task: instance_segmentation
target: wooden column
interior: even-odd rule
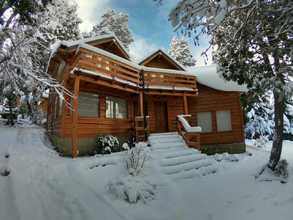
[[[73,109],[72,127],[72,156],[73,158],[77,157],[78,153],[79,153],[78,150],[77,142],[78,136],[77,128],[78,124],[78,101],[80,82],[80,76],[76,76],[74,86],[74,92]]]
[[[140,91],[139,96],[139,104],[140,112],[140,116],[144,116],[144,111],[143,96],[143,91]]]
[[[188,106],[187,97],[184,93],[183,97],[184,107],[184,114],[187,114],[185,115],[189,114],[188,111]]]

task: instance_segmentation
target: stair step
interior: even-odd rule
[[[171,166],[163,167],[162,169],[163,173],[168,174],[173,174],[177,173],[194,169],[199,169],[210,166],[212,165],[211,161],[207,159],[202,159],[204,160],[193,161],[186,163],[180,164],[175,166]]]
[[[171,178],[176,180],[177,179],[184,179],[197,177],[201,177],[201,175],[198,170],[194,169],[190,170],[178,173],[171,175],[169,175]]]
[[[180,150],[167,153],[165,155],[164,154],[165,158],[175,158],[181,156],[185,156],[190,155],[199,154],[201,153],[197,150],[189,148],[184,149],[186,148]]]
[[[161,166],[175,166],[180,164],[187,163],[193,161],[201,160],[206,158],[208,157],[204,154],[198,154],[194,155],[191,155],[179,157],[172,158],[166,159],[166,158],[161,160]]]
[[[152,147],[156,149],[160,149],[174,147],[178,147],[182,148],[186,147],[185,143],[181,142],[170,142],[172,143],[157,144],[151,144]]]
[[[178,135],[178,132],[168,132],[164,133],[154,133],[150,134],[150,137],[163,136],[174,135]]]
[[[178,138],[170,138],[166,139],[161,139],[153,140],[149,139],[149,142],[154,145],[156,144],[160,144],[175,143],[183,143],[183,140]]]

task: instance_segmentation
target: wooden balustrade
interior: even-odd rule
[[[137,65],[131,65],[130,61],[123,62],[123,60],[115,59],[96,52],[89,51],[81,48],[79,52],[78,59],[76,66],[79,70],[89,74],[95,75],[98,77],[120,84],[137,89],[141,88],[142,80],[141,74],[144,74],[144,78],[145,88],[152,90],[166,90],[174,92],[175,90],[188,94],[194,95],[197,90],[196,83],[196,77],[191,75],[186,74],[186,76],[183,72],[167,70],[165,73],[163,69],[149,68],[146,69]]]
[[[110,80],[115,80],[123,84],[128,84],[126,85],[131,86],[138,87],[140,82],[139,77],[139,70],[132,67],[131,66],[121,62],[112,59],[102,55],[84,50],[81,50],[79,57],[79,60],[77,65],[78,67],[79,68],[91,71],[94,71],[103,75],[100,76]]]
[[[201,148],[200,141],[200,132],[190,132],[185,130],[184,126],[181,121],[180,121],[177,116],[177,124],[178,132],[182,137],[188,146],[192,148],[199,149]],[[184,116],[187,117],[191,117],[190,115],[188,116]]]
[[[149,125],[149,116],[136,116],[135,119],[135,127],[136,141],[146,141],[146,135],[148,138],[149,134],[149,130],[150,132]],[[145,124],[146,121],[146,126]]]
[[[181,74],[167,73],[155,72],[145,71],[144,76],[145,83],[146,87],[157,86],[170,87],[173,89],[191,91],[196,91],[196,80],[195,76],[185,75]]]

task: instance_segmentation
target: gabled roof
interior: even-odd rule
[[[213,64],[206,66],[194,67],[190,67],[187,71],[194,73],[197,79],[197,82],[208,87],[218,90],[225,91],[226,91],[247,92],[248,90],[246,86],[244,85],[240,85],[237,83],[233,81],[228,81],[226,80],[220,75],[217,64]]]
[[[86,38],[74,41],[62,41],[61,44],[65,45],[68,47],[73,47],[83,43],[93,45],[99,45],[104,43],[113,42],[120,50],[128,60],[130,60],[130,56],[127,51],[127,50],[123,45],[121,41],[113,34],[106,34],[97,36],[94,37]]]
[[[139,62],[139,65],[145,65],[158,56],[163,56],[168,62],[172,63],[177,70],[181,70],[184,71],[185,69],[182,65],[169,55],[167,55],[169,54],[163,51],[165,50],[161,49],[159,49],[149,55]]]

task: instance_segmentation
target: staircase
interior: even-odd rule
[[[171,132],[169,133],[151,134],[149,138],[149,142],[154,153],[158,157],[161,168],[162,173],[173,179],[177,179],[190,178],[204,176],[211,174],[216,173],[217,169],[215,165],[215,160],[211,159],[206,155],[195,149],[188,148],[181,136],[176,132]]]

